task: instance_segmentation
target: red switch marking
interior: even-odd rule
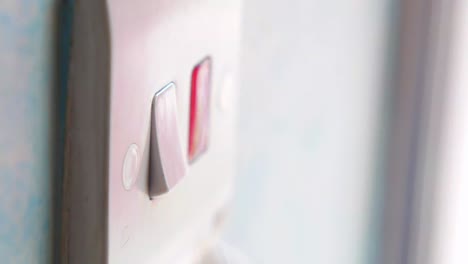
[[[189,142],[188,156],[189,162],[195,161],[194,160],[207,150],[209,133],[210,117],[210,101],[211,79],[211,58],[208,57],[198,64],[192,71],[191,88],[190,109]]]

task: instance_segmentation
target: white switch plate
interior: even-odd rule
[[[210,235],[210,229],[229,198],[234,171],[236,84],[240,23],[240,0],[173,0],[169,1],[161,0],[103,0],[97,1],[77,1],[75,5],[69,87],[66,162],[61,252],[63,263],[174,263],[180,257],[200,246]],[[184,153],[187,157],[190,89],[190,80],[193,67],[208,55],[212,57],[211,122],[208,151],[188,167],[186,176],[170,193],[151,201],[148,194],[148,175],[151,105],[154,94],[168,83],[174,82],[176,86],[179,128]],[[136,177],[123,175],[125,158],[130,148],[132,154],[125,171],[136,170]]]

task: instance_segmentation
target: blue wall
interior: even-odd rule
[[[57,70],[58,40],[58,0],[1,0],[0,5],[0,263],[51,263],[54,255],[53,244],[58,235],[54,227],[59,227],[56,220],[59,178],[62,161],[61,148],[63,136],[62,132],[63,106],[65,100],[61,100]]]

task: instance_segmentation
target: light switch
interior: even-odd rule
[[[151,123],[150,154],[149,191],[151,198],[168,192],[186,175],[186,162],[185,157],[182,153],[181,141],[180,141],[177,116],[177,110],[176,95],[175,91],[176,87],[174,83],[170,83],[155,94],[152,104]]]

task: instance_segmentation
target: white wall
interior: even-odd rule
[[[329,1],[309,0],[252,0],[244,2],[244,32],[239,130],[239,174],[233,212],[225,239],[239,247],[257,263],[363,263],[375,253],[372,249],[374,232],[372,208],[375,196],[373,187],[379,185],[376,170],[378,158],[382,111],[384,76],[389,50],[389,15],[393,8],[388,0],[333,0]]]
[[[435,214],[434,239],[432,240],[431,263],[457,264],[468,263],[468,253],[467,249],[468,241],[468,209],[467,205],[468,197],[468,108],[466,102],[468,95],[468,50],[468,1],[454,1],[458,4],[454,7],[455,13],[454,34],[449,75],[448,93],[445,112],[446,120],[442,136],[441,153],[441,169],[438,174],[436,190]]]

